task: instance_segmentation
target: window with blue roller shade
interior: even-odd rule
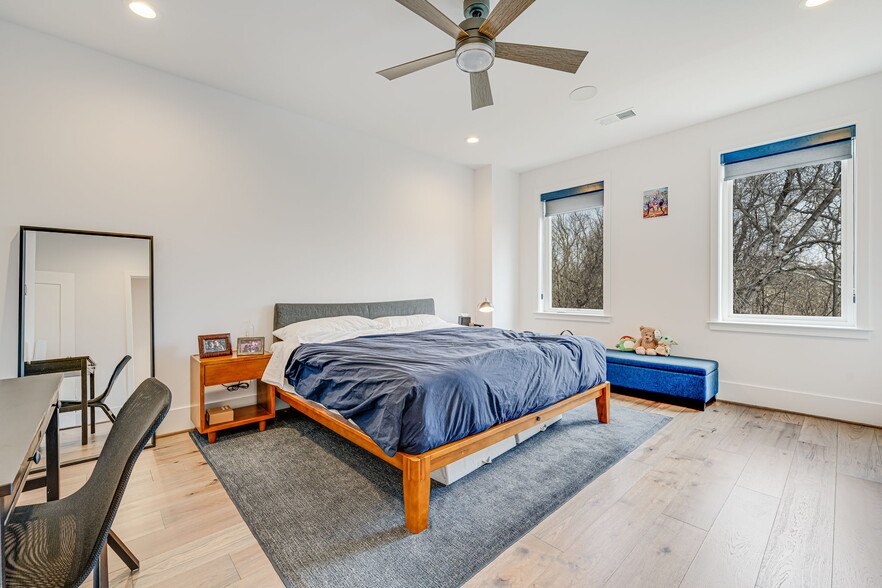
[[[777,324],[854,325],[855,285],[853,206],[853,168],[856,126],[848,126],[722,154],[720,160],[723,170],[724,224],[720,280],[723,287],[720,316],[723,320],[772,322]]]
[[[730,180],[775,171],[850,159],[853,157],[853,145],[855,134],[855,125],[832,130],[722,154],[721,163],[724,167],[724,180]]]
[[[544,228],[544,256],[546,266],[542,296],[542,310],[601,314],[604,307],[604,260],[605,256],[604,233],[604,183],[600,181],[561,190],[541,194],[540,199],[543,204]]]

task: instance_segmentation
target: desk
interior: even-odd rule
[[[58,413],[58,396],[63,377],[60,373],[0,380],[0,500],[2,504],[0,511],[0,588],[4,586],[5,549],[4,540],[6,522],[22,491],[45,486],[48,501],[57,500],[60,494],[59,476]],[[27,480],[28,473],[34,463],[43,458],[39,454],[40,443],[45,436],[46,443],[46,474],[42,478]]]
[[[88,413],[88,400],[94,398],[95,390],[95,362],[88,356],[63,358],[31,361],[24,364],[24,375],[28,376],[44,374],[56,374],[60,373],[73,376],[77,375],[81,376],[81,427],[82,445],[88,445],[88,428],[89,424]],[[65,412],[73,408],[68,406]]]
[[[0,504],[0,588],[5,587],[5,529],[9,516],[22,492],[46,486],[47,501],[59,500],[60,496],[60,475],[58,417],[59,390],[64,377],[61,373],[0,380]],[[111,529],[107,538],[107,544],[133,572],[141,565],[137,558]],[[40,444],[44,437],[46,446],[46,474],[40,477],[28,478],[28,474],[32,466],[43,458],[39,453]]]

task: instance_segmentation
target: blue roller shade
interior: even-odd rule
[[[542,194],[540,198],[544,205],[544,215],[548,217],[580,210],[602,207],[604,202],[604,186],[603,181]]]
[[[721,163],[724,167],[725,179],[728,180],[780,170],[848,159],[853,156],[853,140],[855,136],[855,125],[850,126],[755,147],[721,154]]]

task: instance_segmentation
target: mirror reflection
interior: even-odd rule
[[[21,233],[22,259],[22,286],[20,351],[23,375],[63,373],[65,377],[61,392],[60,446],[62,464],[97,457],[119,409],[138,384],[153,374],[152,289],[151,279],[152,241],[151,237],[98,234],[49,229],[23,228]]]

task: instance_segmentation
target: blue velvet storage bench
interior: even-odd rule
[[[672,403],[702,410],[715,399],[718,389],[718,361],[672,356],[647,356],[634,353],[608,349],[606,353],[607,359],[607,377],[611,384],[613,392]]]

